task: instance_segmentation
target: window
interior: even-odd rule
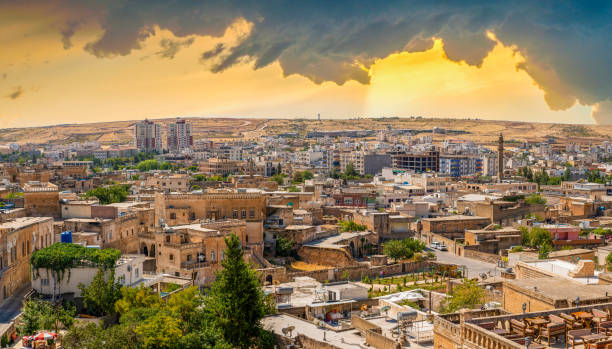
[[[241,213],[241,217],[242,219],[246,219],[247,215],[246,210],[242,210]]]
[[[170,219],[176,219],[176,213],[172,212],[171,214],[170,212]]]
[[[170,254],[169,256],[169,260],[172,260],[170,261],[174,260],[174,258],[173,254]]]
[[[237,210],[233,210],[233,219],[238,219],[238,212]]]
[[[249,217],[252,218],[256,217],[255,216],[255,211],[254,209],[250,209],[249,213]]]
[[[187,255],[187,257],[186,258],[188,262],[191,261],[192,257],[191,259],[191,255]]]
[[[135,270],[135,275],[138,279],[139,275],[139,270],[137,267]]]
[[[211,260],[212,262],[216,262],[216,256],[215,251],[211,251]]]
[[[168,236],[170,235],[166,236],[166,242],[169,243],[170,243],[170,236]]]
[[[224,257],[224,251],[221,251],[220,256],[220,261],[223,261]]]
[[[22,256],[25,256],[26,252],[25,254],[25,244],[22,240]]]
[[[49,282],[50,283],[48,278],[41,278],[41,286],[49,286]]]

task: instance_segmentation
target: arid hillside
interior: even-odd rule
[[[324,120],[300,119],[203,118],[188,118],[193,125],[195,139],[206,138],[221,140],[255,139],[264,135],[292,132],[297,132],[302,136],[310,131],[333,130],[356,130],[407,129],[418,135],[431,134],[434,128],[444,130],[447,134],[433,133],[435,140],[447,138],[469,139],[479,143],[493,143],[501,131],[507,141],[543,141],[553,138],[559,143],[573,142],[586,144],[599,142],[612,138],[612,126],[555,124],[545,123],[455,119],[409,118],[343,119]],[[30,142],[40,144],[46,143],[65,144],[73,142],[98,141],[105,145],[118,144],[129,144],[133,138],[133,126],[136,121],[127,121],[62,125],[26,128],[0,129],[0,144],[15,143],[21,144]],[[154,121],[166,124],[174,119],[158,119]]]

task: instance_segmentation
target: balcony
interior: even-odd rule
[[[210,263],[206,261],[201,262],[195,261],[187,261],[185,262],[181,262],[181,269],[192,270],[200,268],[205,268],[210,266]]]

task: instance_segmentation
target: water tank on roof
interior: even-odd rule
[[[61,242],[62,243],[71,243],[73,242],[72,237],[72,232],[70,231],[65,231],[60,234]]]

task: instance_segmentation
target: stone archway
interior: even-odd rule
[[[149,251],[149,257],[156,257],[155,250],[155,244],[152,244]]]
[[[266,285],[272,285],[273,283],[273,279],[272,274],[271,276],[270,274],[266,276],[265,281]]]

